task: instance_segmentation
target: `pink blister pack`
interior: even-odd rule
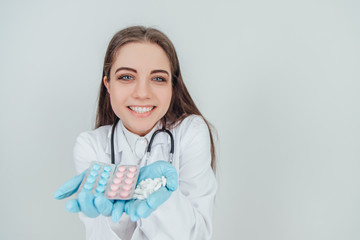
[[[95,196],[100,194],[105,196],[109,199],[120,200],[127,200],[132,199],[136,185],[139,174],[139,166],[135,165],[120,165],[110,164],[99,162],[92,162],[78,190],[78,193],[83,190],[91,191]]]

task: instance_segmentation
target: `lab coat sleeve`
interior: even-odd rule
[[[137,233],[140,237],[144,235],[149,239],[184,239],[193,240],[211,239],[212,231],[212,214],[215,195],[217,186],[215,177],[211,167],[211,149],[209,133],[207,126],[201,117],[196,116],[189,119],[185,119],[187,122],[180,132],[181,136],[179,147],[180,147],[179,164],[179,187],[166,202],[157,209],[147,218],[142,219],[138,221],[138,233],[135,232],[133,239],[142,239],[142,237],[136,238]]]
[[[92,161],[98,161],[98,157],[96,153],[96,147],[98,147],[96,143],[96,137],[92,136],[90,132],[84,132],[79,135],[76,141],[74,149],[74,154],[75,168],[77,173],[80,173],[87,169]],[[106,218],[102,216],[99,216],[95,218],[90,218],[81,213],[79,213],[80,220],[84,223],[86,231],[86,239],[89,240],[107,239],[112,240],[119,240],[120,238],[114,234],[110,228]]]

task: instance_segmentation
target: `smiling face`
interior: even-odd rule
[[[145,42],[127,43],[119,49],[116,56],[110,72],[110,81],[105,76],[103,81],[110,95],[110,100],[113,111],[122,121],[125,127],[130,131],[140,136],[146,135],[154,126],[167,112],[171,101],[172,91],[170,63],[166,54],[162,48],[156,44]]]

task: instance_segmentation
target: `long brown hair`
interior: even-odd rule
[[[105,125],[109,125],[114,123],[117,117],[113,111],[110,102],[110,97],[103,82],[105,75],[110,82],[110,71],[118,51],[123,45],[133,42],[148,42],[157,44],[164,50],[170,62],[172,78],[172,88],[173,92],[172,97],[168,111],[161,120],[162,123],[166,128],[171,129],[179,124],[188,116],[194,114],[201,116],[207,125],[209,130],[211,145],[211,166],[214,172],[216,168],[215,160],[216,158],[213,136],[211,129],[211,124],[205,119],[196,106],[189,93],[184,83],[181,75],[180,66],[176,52],[176,51],[172,43],[165,34],[158,30],[153,28],[148,28],[141,26],[133,26],[124,29],[116,33],[111,40],[108,46],[104,61],[103,72],[100,87],[98,106],[96,120],[96,128]]]

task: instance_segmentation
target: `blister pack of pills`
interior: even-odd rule
[[[100,194],[105,196],[109,199],[120,200],[125,200],[132,199],[136,185],[139,174],[139,167],[136,165],[120,165],[110,164],[99,162],[92,162],[78,190],[78,193],[83,190],[91,191],[95,196]]]

